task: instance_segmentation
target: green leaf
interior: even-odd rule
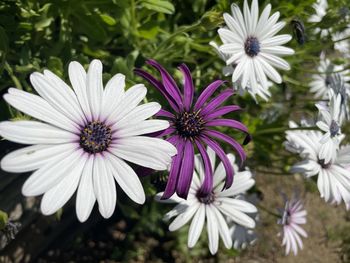
[[[142,5],[146,8],[150,10],[156,11],[162,13],[168,14],[172,14],[175,12],[175,8],[173,4],[171,2],[163,0],[143,0],[142,3]]]
[[[108,25],[113,26],[118,22],[112,17],[107,14],[100,14],[101,19]]]
[[[5,227],[8,222],[8,217],[7,213],[4,212],[0,210],[0,229],[1,231],[4,227],[5,229]]]

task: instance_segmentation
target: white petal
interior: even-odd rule
[[[118,139],[117,145],[109,147],[109,151],[118,157],[128,161],[142,166],[151,168],[157,170],[166,170],[168,165],[171,161],[171,157],[177,153],[176,148],[172,144],[165,141],[161,139],[141,136],[137,136],[135,137],[131,137]]]
[[[198,240],[200,236],[204,225],[205,219],[205,206],[204,204],[200,204],[198,209],[192,221],[189,229],[188,240],[188,247],[190,248],[194,247]]]
[[[125,77],[123,74],[117,73],[119,74],[114,75],[107,83],[103,93],[102,107],[101,110],[100,119],[103,121],[107,120],[106,119],[123,99],[124,99]]]
[[[164,120],[147,120],[129,125],[128,126],[123,128],[123,126],[119,131],[118,128],[119,127],[115,127],[117,130],[115,133],[115,137],[120,138],[134,137],[134,136],[147,134],[167,129],[169,126],[169,122]]]
[[[229,198],[220,198],[222,197],[218,198],[218,201],[220,201],[226,204],[231,207],[232,210],[238,210],[245,213],[255,213],[257,212],[257,208],[252,204],[246,201],[237,199]]]
[[[235,69],[232,75],[232,82],[236,82],[242,74],[246,69],[246,65],[248,61],[249,60],[245,57],[243,57],[242,60],[240,60]]]
[[[61,79],[56,75],[50,71],[48,70],[44,70],[44,74],[45,78],[49,81],[54,88],[55,89],[51,90],[56,98],[58,100],[60,96],[63,98],[64,106],[68,108],[65,110],[61,108],[61,111],[67,112],[65,113],[69,115],[68,110],[69,109],[73,112],[69,113],[72,115],[74,121],[78,123],[85,122],[86,120],[85,116],[81,108],[77,98],[73,90]]]
[[[217,250],[218,250],[219,236],[218,223],[216,219],[215,215],[212,209],[212,205],[207,205],[209,206],[206,206],[207,229],[209,244],[209,249],[212,255],[216,254]]]
[[[59,144],[57,145],[35,145],[23,148],[12,152],[6,155],[1,161],[1,169],[11,172],[16,172],[18,173],[32,171],[37,169],[56,158],[63,154],[66,154],[77,146],[74,144]]]
[[[120,120],[131,111],[145,98],[147,91],[147,90],[143,84],[138,84],[133,86],[125,92],[122,102],[115,106],[115,107],[112,111],[111,115],[108,117],[107,122],[108,125],[112,125],[119,121]]]
[[[76,123],[83,123],[83,121],[71,103],[66,99],[64,95],[66,91],[57,89],[56,84],[54,83],[46,76],[37,72],[30,74],[30,81],[35,89],[39,94],[42,97],[53,107],[57,110]],[[79,105],[75,105],[76,107]]]
[[[275,12],[267,21],[265,24],[265,25],[262,26],[260,31],[256,31],[256,32],[258,39],[263,39],[268,32],[270,31],[274,24],[278,21],[280,14],[279,12]]]
[[[229,217],[236,223],[245,227],[250,228],[254,228],[255,226],[255,222],[252,218],[236,209],[232,209],[230,205],[224,204],[223,204],[219,206],[218,207],[222,213]]]
[[[241,44],[241,48],[243,44],[243,39],[242,39],[236,34],[228,29],[224,28],[220,28],[219,30],[218,28],[218,33],[224,44],[225,43],[236,43]]]
[[[247,35],[247,31],[246,27],[242,13],[238,5],[233,3],[231,6],[231,10],[233,17],[238,24],[239,26],[239,28],[242,32],[242,36],[243,36],[242,40],[246,38],[248,34]]]
[[[69,64],[69,78],[80,105],[88,121],[92,121],[92,116],[87,93],[87,76],[86,72],[81,64],[75,61],[74,61]]]
[[[111,217],[115,209],[117,196],[115,182],[111,171],[105,162],[106,162],[105,158],[100,154],[96,154],[94,161],[93,172],[93,176],[94,192],[99,206],[99,210],[101,214],[105,219]]]
[[[257,35],[265,26],[265,25],[267,22],[271,9],[271,4],[268,4],[264,9],[260,17],[256,27],[254,35]]]
[[[69,200],[76,190],[87,158],[87,153],[78,159],[73,168],[69,170],[66,176],[56,185],[44,194],[41,203],[41,210],[44,215],[50,215],[54,213],[61,208],[62,208],[65,203]]]
[[[280,75],[270,64],[265,61],[265,59],[258,56],[256,58],[259,62],[263,70],[268,77],[272,80],[277,83],[281,83],[282,81],[282,79]]]
[[[27,179],[22,188],[23,195],[28,196],[35,196],[40,195],[44,193],[53,187],[63,179],[75,165],[77,161],[81,158],[84,153],[82,150],[74,150],[73,148],[72,152],[67,152],[67,155],[58,157],[52,161],[46,164],[38,170],[36,171]]]
[[[72,121],[64,115],[59,112],[55,109],[46,101],[40,97],[36,95],[13,88],[10,88],[7,94],[4,95],[4,99],[6,102],[20,111],[35,118],[66,130],[71,131],[79,130],[79,126]]]
[[[187,223],[193,216],[197,211],[200,205],[198,204],[200,203],[194,203],[193,205],[189,206],[187,206],[187,209],[182,213],[177,216],[169,226],[169,230],[171,231],[175,231],[177,230]]]
[[[33,121],[5,121],[0,123],[0,135],[6,139],[12,141],[19,143],[26,144],[56,144],[67,143],[76,141],[79,137],[75,134],[69,132],[44,123]]]
[[[145,194],[140,180],[134,171],[127,163],[115,156],[111,154],[106,154],[105,157],[109,160],[112,172],[114,177],[118,184],[128,196],[131,199],[135,202],[142,205],[145,201]]]
[[[271,54],[260,52],[259,55],[263,57],[270,65],[271,63],[271,65],[284,70],[290,70],[290,65],[283,59],[277,56]]]
[[[290,41],[292,37],[291,38],[291,35],[284,34],[286,35],[280,35],[269,38],[262,41],[261,42],[261,46],[262,48],[269,47],[277,46],[282,45]]]
[[[225,220],[221,213],[218,210],[215,206],[212,206],[218,223],[218,227],[219,233],[224,243],[225,247],[229,249],[230,248],[232,247],[232,240],[231,238],[229,229]]]
[[[271,47],[263,47],[259,50],[261,50],[261,52],[273,54],[280,55],[291,55],[295,53],[293,49],[287,47],[279,46],[275,46]]]
[[[245,35],[242,30],[242,28],[238,25],[237,21],[232,18],[233,17],[226,13],[224,13],[223,16],[226,24],[230,30],[237,33],[241,39],[245,39]]]
[[[100,114],[103,95],[102,71],[102,64],[100,60],[99,60],[94,59],[90,64],[87,75],[87,92],[89,104],[93,118],[94,120],[98,120]]]
[[[127,128],[132,125],[145,120],[157,113],[161,108],[160,104],[155,102],[150,102],[136,107],[132,110],[120,120],[113,125],[112,129],[116,129],[121,130],[119,129]]]
[[[93,180],[92,176],[93,174],[94,156],[90,155],[88,158],[83,170],[82,173],[78,189],[76,200],[76,212],[79,222],[85,222],[90,215],[96,201],[96,198],[94,193]]]
[[[275,24],[274,24],[268,33],[267,33],[259,40],[263,41],[263,40],[271,37],[278,33],[285,25],[287,23],[283,22],[279,22]]]

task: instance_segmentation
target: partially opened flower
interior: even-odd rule
[[[317,131],[299,130],[286,131],[287,136],[286,136],[289,147],[294,149],[293,152],[297,151],[303,159],[302,161],[297,163],[292,167],[291,171],[297,173],[303,174],[307,177],[317,176],[317,184],[321,197],[325,199],[326,202],[330,202],[338,204],[343,200],[347,206],[350,204],[350,181],[349,172],[346,168],[350,165],[349,149],[348,146],[340,148],[336,153],[336,158],[327,162],[323,159],[320,158],[320,152],[322,145],[320,142],[323,136],[321,132]]]
[[[235,82],[241,78],[241,84],[243,88],[249,86],[255,95],[259,90],[259,83],[266,92],[268,88],[267,77],[277,83],[281,83],[282,79],[280,75],[274,67],[285,70],[289,70],[290,66],[281,56],[294,54],[294,49],[281,46],[289,41],[293,38],[289,34],[281,35],[275,35],[285,26],[285,22],[277,22],[279,17],[279,12],[274,13],[270,18],[271,5],[267,4],[259,19],[259,9],[257,0],[253,0],[250,10],[248,6],[247,0],[244,0],[243,15],[240,9],[236,4],[232,4],[231,8],[232,12],[232,16],[225,12],[224,19],[227,26],[218,30],[219,35],[223,43],[218,49],[229,57],[226,61],[227,65],[235,64],[236,65],[232,75],[232,82]]]
[[[241,122],[231,119],[220,119],[221,116],[240,109],[237,105],[221,106],[233,93],[232,89],[225,90],[213,99],[208,100],[224,81],[218,80],[213,82],[201,93],[197,99],[194,96],[195,90],[190,72],[187,66],[183,63],[179,68],[184,76],[184,85],[183,92],[180,91],[175,81],[165,69],[154,60],[148,60],[147,63],[159,71],[163,80],[158,82],[152,75],[141,69],[136,69],[135,72],[151,83],[155,88],[159,90],[168,101],[172,111],[160,110],[157,115],[166,118],[170,120],[170,127],[163,132],[162,135],[169,135],[168,141],[172,143],[176,146],[178,153],[173,159],[167,184],[163,198],[166,199],[172,196],[176,192],[181,198],[186,198],[190,187],[194,168],[194,156],[196,147],[204,160],[205,172],[205,177],[203,186],[201,192],[208,194],[212,190],[213,184],[212,168],[205,147],[207,145],[212,148],[223,162],[226,172],[226,177],[224,189],[229,188],[233,182],[233,168],[224,151],[216,140],[220,140],[230,145],[236,150],[240,157],[241,161],[245,160],[246,156],[242,147],[238,142],[227,135],[213,129],[219,126],[226,126],[247,133],[247,128]],[[246,141],[250,138],[247,135]]]
[[[350,77],[348,76],[349,70],[344,70],[343,65],[336,65],[332,64],[330,60],[325,57],[324,53],[321,53],[320,58],[320,63],[317,69],[318,73],[311,76],[312,80],[309,84],[311,93],[315,93],[313,97],[320,99],[329,99],[329,91],[334,85],[335,80],[336,76],[332,73],[338,72],[340,78],[342,78],[346,89],[350,90],[350,86],[348,82],[350,81]]]
[[[315,105],[319,110],[319,119],[316,124],[321,130],[325,132],[325,133],[320,141],[321,145],[320,153],[318,158],[324,159],[327,164],[330,160],[334,160],[336,157],[337,151],[339,147],[340,142],[342,138],[341,127],[341,94],[335,94],[330,98],[329,107],[319,103]]]
[[[132,200],[141,204],[145,201],[144,191],[137,175],[126,161],[157,170],[166,170],[172,156],[177,153],[173,145],[161,139],[146,137],[141,135],[169,128],[169,122],[162,120],[145,120],[160,110],[160,104],[152,102],[138,106],[145,96],[147,91],[143,84],[138,84],[125,91],[125,76],[119,73],[110,79],[104,90],[102,80],[102,63],[98,60],[93,60],[90,65],[87,74],[79,62],[71,62],[69,66],[69,76],[73,89],[50,71],[45,70],[44,74],[34,73],[30,76],[31,83],[39,96],[11,87],[3,98],[13,107],[38,120],[6,121],[0,123],[0,134],[6,139],[23,144],[35,144],[10,153],[1,160],[1,169],[11,172],[22,172],[35,171],[27,180],[23,186],[22,191],[25,196],[36,196],[44,194],[41,203],[41,209],[44,215],[53,214],[67,202],[77,189],[76,208],[78,219],[83,222],[88,218],[97,199],[101,215],[107,219],[113,214],[116,204],[116,191],[115,180]]]
[[[250,229],[255,227],[255,221],[246,213],[257,213],[256,207],[250,203],[240,198],[240,194],[243,194],[254,185],[255,181],[252,177],[252,174],[248,171],[237,172],[235,176],[235,183],[229,188],[223,191],[224,179],[226,175],[223,163],[220,163],[214,172],[214,189],[208,194],[204,195],[200,190],[202,184],[205,176],[205,169],[200,155],[196,155],[195,162],[196,167],[187,200],[181,199],[175,193],[169,200],[161,200],[162,193],[157,194],[157,200],[161,202],[170,203],[178,203],[171,211],[166,214],[165,219],[175,218],[169,226],[169,231],[175,231],[182,227],[192,219],[188,235],[188,247],[194,247],[198,240],[206,222],[209,244],[209,249],[212,254],[217,253],[219,242],[219,236],[221,237],[226,248],[231,248],[232,244],[232,238],[227,222],[229,218],[233,223]],[[207,151],[211,167],[215,167],[216,157],[214,152],[208,147]],[[227,157],[233,166],[235,162],[235,156],[228,153]]]
[[[300,248],[300,251],[303,247],[301,236],[305,238],[308,236],[304,229],[299,226],[306,223],[306,217],[307,211],[303,207],[302,201],[295,197],[290,200],[285,200],[284,204],[284,208],[280,209],[281,219],[278,220],[278,224],[281,224],[283,228],[282,234],[283,236],[282,246],[286,246],[285,254],[288,255],[292,251],[296,256]]]

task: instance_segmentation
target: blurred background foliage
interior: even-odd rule
[[[226,79],[231,87],[230,78],[222,75],[223,62],[208,43],[213,40],[220,43],[216,30],[223,25],[222,12],[230,12],[231,0],[178,0],[174,1],[162,0],[33,0],[0,0],[0,93],[4,94],[10,86],[32,92],[28,76],[35,71],[41,71],[46,67],[67,81],[68,63],[74,59],[87,66],[93,58],[101,59],[104,66],[104,76],[106,80],[116,73],[126,74],[128,86],[143,81],[132,73],[135,67],[145,67],[145,60],[151,58],[156,59],[168,69],[180,82],[181,76],[176,67],[184,61],[191,69],[198,93],[216,79]],[[283,151],[284,132],[291,118],[299,122],[300,117],[316,118],[315,103],[307,85],[311,73],[315,73],[321,51],[325,50],[335,63],[344,64],[349,69],[349,62],[332,50],[334,44],[330,35],[321,40],[319,34],[314,34],[314,28],[319,27],[339,31],[344,29],[349,23],[349,15],[343,16],[339,10],[350,5],[348,0],[330,0],[328,12],[321,23],[308,23],[307,19],[315,12],[312,6],[314,0],[295,0],[259,1],[260,10],[270,2],[274,11],[279,11],[282,19],[287,22],[287,26],[283,29],[283,33],[294,35],[293,40],[287,45],[295,49],[295,55],[286,58],[291,65],[291,71],[281,72],[284,82],[271,88],[272,97],[268,103],[261,101],[257,103],[248,95],[235,95],[233,101],[244,108],[241,114],[233,114],[229,116],[241,120],[249,127],[254,140],[245,148],[248,152],[248,165],[252,170],[262,174],[266,173],[287,174],[289,165],[294,162],[293,157]],[[140,207],[135,205],[121,194],[116,215],[107,224],[126,222],[126,236],[111,251],[109,258],[117,260],[137,259],[141,255],[151,260],[158,257],[168,262],[177,257],[184,261],[188,260],[192,257],[209,257],[205,235],[192,251],[187,248],[187,228],[172,234],[167,231],[167,224],[162,221],[162,216],[170,207],[154,203],[152,195],[164,188],[165,174],[156,174],[143,179],[149,199],[144,206]],[[2,99],[0,105],[0,120],[11,118],[23,118],[20,113],[8,108]],[[305,26],[306,43],[300,45],[296,39],[295,20],[302,21]],[[91,235],[108,232],[100,230],[106,224],[97,219],[98,223],[91,223]],[[72,242],[77,246],[83,246],[86,239],[86,232],[75,235]],[[153,89],[149,87],[147,99],[151,101],[162,101],[160,95]],[[235,256],[238,251],[222,249],[222,253],[217,253],[217,259]],[[223,130],[237,138],[233,131]],[[243,6],[243,1],[233,1],[239,5]],[[4,146],[1,151],[6,153],[9,149]],[[63,211],[63,215],[57,215],[57,220],[67,212]],[[22,186],[18,185],[18,195]],[[232,150],[226,146],[227,152]],[[258,185],[254,191],[260,190]]]

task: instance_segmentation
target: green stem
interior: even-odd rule
[[[264,211],[273,216],[278,217],[276,218],[280,218],[282,217],[278,214],[274,212],[273,212],[266,208],[258,204],[257,206],[259,209]]]
[[[5,69],[8,73],[10,77],[14,83],[17,88],[22,90],[23,88],[19,80],[13,73],[13,71],[9,64],[6,61],[5,64],[4,69],[5,67]]]
[[[280,133],[291,130],[315,130],[319,129],[315,126],[311,126],[313,127],[294,127],[296,128],[283,127],[273,128],[260,130],[254,133],[253,136],[257,135],[268,134]]]
[[[185,27],[182,28],[172,34],[166,39],[161,43],[160,44],[156,50],[153,53],[151,57],[155,57],[157,52],[161,51],[161,50],[165,48],[169,42],[174,38],[179,35],[193,30],[197,28],[199,26],[201,22],[199,21],[197,21],[197,22],[189,26]]]

